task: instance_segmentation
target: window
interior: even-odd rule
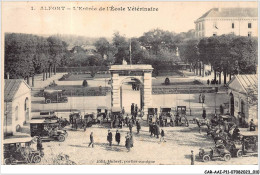
[[[248,28],[252,28],[252,24],[250,23],[248,23]]]
[[[234,26],[234,21],[232,24],[232,29],[234,29],[235,25]]]
[[[248,37],[251,37],[252,36],[252,32],[248,32]]]

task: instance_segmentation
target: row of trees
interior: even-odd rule
[[[194,68],[202,68],[201,63],[206,64],[210,64],[215,72],[215,79],[217,74],[224,73],[224,84],[226,81],[226,76],[239,73],[243,74],[256,72],[257,58],[257,38],[241,37],[229,35],[217,36],[199,39],[194,39],[194,30],[184,33],[178,34],[158,29],[145,32],[142,37],[129,39],[124,36],[119,34],[118,32],[114,33],[112,40],[101,38],[91,41],[95,49],[89,50],[77,45],[68,51],[68,44],[62,40],[62,37],[56,36],[51,36],[47,38],[34,35],[22,34],[5,34],[5,72],[10,74],[10,78],[25,78],[39,73],[54,72],[57,66],[61,67],[102,66],[106,66],[112,64],[121,64],[124,59],[130,64],[130,56],[132,64],[152,64],[156,72],[160,66],[166,66],[170,63],[178,64],[178,62],[183,61],[190,64]],[[179,50],[179,56],[176,54]]]
[[[199,40],[194,39],[183,42],[180,48],[181,56],[184,60],[195,68],[200,68],[205,64],[210,64],[214,72],[214,78],[216,81],[216,74],[219,74],[219,81],[221,84],[221,74],[224,73],[224,84],[226,83],[226,79],[227,75],[240,74],[249,74],[256,73],[257,59],[258,55],[257,48],[258,43],[257,38],[245,37],[229,35],[224,35],[220,36],[217,36],[206,38]]]
[[[59,39],[54,37],[50,37],[46,38],[34,35],[22,34],[17,34],[11,33],[13,34],[5,34],[5,62],[4,60],[5,67],[5,72],[8,73],[11,78],[27,78],[40,73],[44,72],[47,74],[48,71],[54,71],[55,73],[56,66],[61,65],[68,55],[67,44]]]

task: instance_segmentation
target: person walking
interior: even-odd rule
[[[134,134],[130,133],[130,147],[132,148],[134,144],[133,139],[133,135]]]
[[[132,103],[131,106],[131,115],[135,114],[134,113],[134,103]]]
[[[141,126],[139,120],[137,120],[136,125],[137,129],[137,133],[138,135],[141,128]]]
[[[202,97],[202,103],[206,102],[205,101],[205,94],[203,92]]]
[[[127,131],[127,136],[124,138],[126,138],[125,145],[126,149],[127,147],[128,152],[129,152],[131,147],[130,144],[130,137],[128,132]]]
[[[157,137],[158,138],[159,138],[160,130],[159,125],[157,123],[155,126],[155,134]]]
[[[191,150],[191,165],[194,165],[194,161],[195,157],[194,158],[193,150]]]
[[[115,139],[119,146],[120,142],[120,138],[121,136],[118,130],[116,132]]]
[[[128,113],[125,119],[125,122],[124,126],[126,124],[128,127],[129,121]]]
[[[150,136],[152,136],[153,132],[153,124],[151,123],[150,122],[149,127]]]
[[[92,149],[94,147],[94,143],[93,132],[91,132],[90,137],[90,142],[88,146],[89,148],[92,144]]]
[[[206,109],[204,107],[202,117],[204,119],[206,119]]]
[[[164,138],[165,134],[163,129],[161,129],[161,134],[160,143],[161,141],[166,142]]]
[[[137,116],[138,111],[138,107],[136,103],[134,110],[134,113],[135,121]]]
[[[122,111],[123,116],[125,114],[125,110],[123,106]]]
[[[108,130],[107,141],[109,142],[109,146],[112,146],[112,134],[110,130]]]
[[[129,123],[129,127],[130,135],[132,132],[132,128],[133,126],[131,122]]]

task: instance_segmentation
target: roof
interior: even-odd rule
[[[28,136],[24,137],[13,137],[5,139],[3,141],[4,144],[19,143],[31,142],[33,138]]]
[[[258,9],[256,8],[212,8],[204,14],[199,18],[197,20],[205,18],[223,17],[258,17]]]
[[[4,101],[7,102],[11,102],[19,89],[22,83],[26,83],[25,84],[30,90],[30,86],[22,79],[5,79],[4,86]]]
[[[256,74],[247,74],[243,75],[236,75],[228,82],[228,86],[230,86],[231,83],[236,79],[239,83],[244,91],[247,92],[248,92],[249,89],[252,89],[254,92],[254,94],[258,94],[258,75]]]

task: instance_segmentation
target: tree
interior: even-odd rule
[[[129,61],[129,42],[127,42],[125,37],[120,35],[117,31],[116,33],[114,33],[113,41],[113,45],[115,49],[115,56],[114,54],[115,60],[115,64],[122,64],[123,59],[127,61],[128,63]]]
[[[109,52],[111,47],[107,39],[105,38],[99,38],[94,44],[98,53],[102,56],[103,60],[104,58],[105,57],[103,56],[108,55]]]

